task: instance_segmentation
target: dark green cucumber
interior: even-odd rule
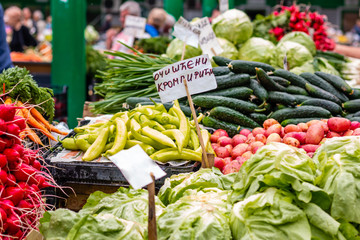
[[[256,68],[262,68],[262,69],[267,72],[276,70],[271,66],[269,65],[264,63],[251,61],[237,60],[232,60],[228,66],[231,71],[235,73],[246,73],[251,75],[255,75],[256,73],[255,67]]]
[[[274,91],[269,91],[268,96],[268,101],[272,103],[278,103],[283,104],[289,106],[294,106],[296,103],[296,98],[294,97],[290,94],[284,92]]]
[[[360,89],[354,88],[352,89],[354,90],[352,95],[349,96],[349,98],[353,100],[356,99],[360,99]]]
[[[213,72],[215,76],[219,76],[229,74],[230,72],[229,68],[226,66],[218,66],[220,67],[215,67],[213,68]]]
[[[314,106],[318,106],[324,108],[328,110],[334,115],[342,114],[342,108],[337,104],[328,100],[318,98],[314,98],[304,101],[305,102],[301,103],[301,106],[306,105]]]
[[[315,106],[298,106],[300,107],[293,108],[289,108],[281,109],[272,113],[270,117],[275,119],[281,122],[286,119],[297,118],[308,118],[312,117],[323,118],[327,118],[331,117],[331,112],[323,108]]]
[[[149,97],[130,97],[126,99],[126,103],[128,104],[130,108],[134,108],[138,103],[145,102],[151,102],[151,101]],[[152,98],[152,100],[158,103],[161,103],[161,100],[158,98]]]
[[[360,117],[353,117],[351,118],[347,118],[351,121],[355,121],[360,122]]]
[[[315,74],[325,80],[329,83],[333,85],[334,87],[340,91],[341,91],[350,95],[353,93],[353,90],[341,77],[323,72],[316,71]]]
[[[210,96],[208,95],[214,96],[218,96],[231,97],[244,100],[249,99],[252,93],[253,95],[253,90],[247,87],[232,87],[234,88],[230,88],[221,90],[218,90],[202,93],[194,96]]]
[[[231,73],[225,75],[219,76],[216,77],[217,86],[217,90],[223,89],[240,86],[243,86],[249,83],[250,77],[248,74],[235,74],[231,72]]]
[[[250,79],[250,85],[249,85],[251,89],[252,89],[255,96],[264,102],[268,99],[268,93],[264,87],[255,79]]]
[[[262,69],[260,68],[256,68],[256,75],[258,80],[265,89],[271,91],[281,91],[285,92],[285,87],[277,83],[268,76],[266,72]]]
[[[257,106],[256,104],[245,101],[238,99],[219,96],[196,96],[193,100],[194,104],[201,107],[211,109],[217,106],[223,106],[231,108],[239,111],[243,113],[249,113],[254,112],[256,108],[257,110]]]
[[[339,98],[338,98],[332,94],[327,91],[324,90],[316,86],[309,83],[308,83],[304,85],[306,86],[305,87],[308,92],[310,96],[316,97],[329,100],[330,101],[332,101],[340,105],[342,104],[342,103]]]
[[[251,113],[249,116],[255,121],[262,126],[263,122],[267,119],[267,116],[265,114],[259,113]]]
[[[215,63],[219,66],[228,66],[228,65],[232,60],[228,58],[220,56],[214,56],[213,59]]]
[[[351,100],[343,103],[342,106],[346,111],[351,112],[356,112],[360,111],[360,99],[354,99],[356,100]]]
[[[349,100],[344,93],[343,93],[339,91],[333,86],[329,83],[320,77],[314,74],[310,73],[303,73],[299,75],[309,82],[309,83],[322,89],[330,93],[335,96],[342,102],[348,101]]]
[[[312,120],[320,120],[321,118],[314,117],[310,117],[308,118],[296,118],[286,119],[281,122],[281,125],[284,127],[290,124],[292,124],[296,125],[300,123],[306,123]]]
[[[272,80],[281,85],[285,87],[289,86],[291,82],[281,77],[275,76],[269,76]]]
[[[305,83],[306,85],[307,81],[298,75],[283,69],[276,69],[273,74],[274,76],[278,76],[286,79],[290,81],[292,85],[298,86],[304,88],[305,88]]]
[[[222,129],[226,131],[231,137],[239,133],[240,127],[239,125],[234,124],[219,120],[209,116],[205,116],[202,121],[202,123],[204,126],[216,129]]]
[[[296,103],[299,104],[307,100],[312,99],[314,98],[306,95],[301,95],[293,94],[292,96],[296,98]]]
[[[329,57],[333,58],[346,62],[347,60],[345,56],[341,54],[331,51],[325,51],[317,50],[316,52],[316,56],[320,55],[321,56],[325,58]]]
[[[283,104],[277,104],[273,106],[273,111],[276,111],[282,109],[287,108],[289,107]]]
[[[351,115],[354,117],[360,117],[360,111],[358,111],[354,113]]]
[[[219,120],[220,120],[236,124],[238,124],[243,127],[255,128],[260,126],[257,122],[241,113],[237,111],[230,108],[220,106],[213,108],[210,112],[210,116]]]
[[[303,95],[308,95],[307,91],[304,89],[300,87],[293,85],[289,85],[291,86],[286,87],[286,92],[290,94]]]
[[[180,107],[182,111],[183,111],[186,116],[191,117],[192,115],[191,108],[188,106],[186,106],[182,104],[180,104]],[[174,105],[171,103],[163,103],[164,106],[166,110],[168,110]],[[140,102],[137,104],[146,105],[154,105],[154,103],[152,102]],[[197,111],[196,112],[197,114]]]

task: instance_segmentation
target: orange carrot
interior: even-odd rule
[[[32,126],[38,129],[44,134],[51,139],[55,141],[57,141],[45,127],[41,124],[33,117],[28,109],[24,107],[24,105],[19,101],[18,100],[18,105],[23,108],[21,109],[27,122],[28,123]]]
[[[26,124],[27,127],[25,128],[26,136],[30,138],[30,140],[31,140],[37,144],[44,146],[44,145],[37,134]]]
[[[10,97],[7,97],[4,103],[4,104],[8,105],[12,104],[12,101]]]
[[[40,114],[35,107],[31,107],[33,108],[30,108],[30,112],[31,114],[38,122],[43,123],[44,126],[49,130],[51,130],[50,123]]]
[[[51,129],[49,129],[53,132],[63,135],[65,135],[65,136],[69,134],[66,132],[61,131],[54,126],[50,124]]]

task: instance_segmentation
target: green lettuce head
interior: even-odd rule
[[[239,50],[239,59],[249,61],[255,61],[260,62],[269,63],[272,55],[272,52],[274,48],[275,47],[273,43],[269,41],[262,38],[254,37],[251,38],[245,42]]]
[[[233,44],[229,41],[224,38],[217,38],[218,41],[220,45],[223,50],[223,52],[217,56],[220,56],[235,60],[238,56],[238,51],[234,44]]]
[[[315,71],[313,64],[313,61],[309,61],[304,64],[298,67],[296,67],[291,69],[290,72],[294,73],[298,75],[305,72],[314,73]]]
[[[296,31],[288,33],[287,34],[283,36],[279,42],[280,43],[288,41],[296,42],[302,45],[308,49],[312,55],[315,55],[316,53],[316,47],[314,42],[309,35],[303,32],[299,32]]]
[[[171,41],[166,51],[166,55],[170,58],[171,58],[177,61],[181,60],[182,53],[183,49],[184,42],[183,41],[178,39],[175,39]],[[202,54],[202,50],[200,48],[196,48],[192,46],[188,45],[186,45],[184,59],[186,59],[198,56]]]
[[[322,57],[316,57],[314,60],[314,64],[316,72],[317,71],[319,71],[331,74],[338,76],[340,76],[340,73],[335,69],[333,65],[330,64],[328,60]]]
[[[217,17],[213,20],[212,25],[215,35],[219,37],[225,38],[231,42],[236,45],[244,42],[248,40],[251,36],[253,31],[253,27],[251,22],[248,16],[242,11],[236,9],[232,9],[225,12]]]
[[[275,47],[270,63],[271,63],[271,65],[283,68],[283,63],[285,55],[286,53],[289,69],[300,66],[307,62],[308,61],[313,60],[313,56],[312,55],[308,49],[302,45],[298,43],[290,41],[287,41],[280,43]]]

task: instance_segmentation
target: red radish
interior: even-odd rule
[[[258,141],[263,143],[266,144],[267,138],[262,134],[257,134],[255,137],[255,141]]]
[[[233,145],[234,147],[239,144],[241,143],[245,143],[247,139],[248,138],[244,135],[240,134],[236,134],[233,138]]]
[[[6,222],[7,218],[7,214],[5,210],[1,208],[0,209],[0,218],[1,216],[0,222],[2,223]]]
[[[231,155],[233,159],[234,159],[239,156],[240,156],[245,152],[247,151],[248,145],[249,144],[244,143],[240,143],[242,144],[239,144],[233,148],[232,153],[232,155]]]
[[[25,129],[26,127],[26,123],[25,118],[24,118],[20,116],[16,115],[14,118],[14,121],[13,121],[20,129],[21,130]],[[0,124],[1,126],[1,122]]]
[[[287,137],[283,139],[283,142],[288,145],[295,147],[299,147],[300,145],[300,143],[298,139],[291,137]]]
[[[231,146],[233,142],[232,138],[225,136],[221,136],[223,137],[219,137],[217,141],[217,142],[220,146],[225,147],[225,146],[230,144]]]
[[[296,139],[301,143],[299,144],[304,144],[305,142],[306,137],[306,133],[302,132],[289,132],[291,133],[287,133],[284,137],[284,139],[288,137],[291,137]]]
[[[278,124],[274,124],[268,127],[264,135],[267,137],[271,134],[274,133],[276,133],[280,135],[281,133],[282,127],[281,125],[277,123]]]
[[[210,140],[212,141],[210,142],[216,143],[219,137],[226,136],[228,137],[228,133],[225,130],[221,129],[217,129],[211,136]]]
[[[0,183],[3,185],[5,185],[8,179],[7,178],[7,172],[3,170],[1,170],[0,173]]]
[[[343,136],[352,136],[352,135],[354,131],[349,129],[350,130],[348,130],[341,135]]]
[[[0,209],[2,209],[7,213],[5,214],[10,215],[12,213],[14,206],[13,202],[9,200],[5,199],[6,200],[2,200],[0,203]]]
[[[17,187],[9,187],[5,188],[5,196],[10,200],[16,205],[20,202],[19,201],[23,199],[24,197],[24,192],[21,188]]]
[[[312,125],[311,125],[306,133],[306,137],[305,142],[307,144],[315,144],[315,145],[319,144],[321,140],[322,140],[324,136],[324,132],[323,128],[321,124],[314,124]]]
[[[303,149],[307,152],[314,152],[321,146],[319,145],[311,144],[307,144],[306,145],[302,145],[299,147]]]
[[[349,119],[338,117],[333,117],[329,119],[328,120],[327,125],[331,131],[339,132],[343,132],[349,129],[351,125],[351,121]]]
[[[31,204],[24,200],[21,200],[17,205],[18,208],[26,209],[30,209],[34,207],[35,206]]]
[[[296,125],[292,124],[288,124],[290,125],[285,126],[284,131],[286,135],[286,133],[295,132],[300,132],[302,131],[300,127]]]
[[[360,136],[360,128],[356,128],[358,129],[355,129],[352,135],[355,136]]]
[[[339,134],[335,132],[329,131],[326,135],[327,138],[340,137],[340,134]]]
[[[0,136],[0,152],[3,152],[6,147],[6,141],[2,138]]]
[[[41,165],[39,161],[38,160],[34,160],[34,161],[32,165],[35,169],[40,171],[42,166]],[[215,149],[214,150],[215,152]]]
[[[246,160],[250,159],[252,155],[253,155],[251,151],[246,151],[246,152],[242,154],[242,157],[246,159]]]
[[[19,229],[20,223],[19,219],[16,215],[12,214],[7,218],[7,222],[9,225],[7,230],[9,234],[14,234],[19,231],[20,227]]]
[[[352,121],[350,126],[350,130],[355,130],[356,128],[360,128],[360,122],[356,121]]]
[[[216,148],[220,147],[220,145],[216,143],[211,143],[211,147],[213,148],[214,152]],[[34,165],[34,167],[35,167],[35,166]],[[39,169],[38,168],[38,170],[39,170]]]
[[[308,129],[308,125],[305,123],[299,123],[297,126],[302,130],[300,131],[306,132]]]
[[[281,142],[282,140],[279,134],[275,133],[273,133],[269,135],[266,141],[266,144],[273,142]]]
[[[236,160],[233,161],[225,166],[223,170],[223,174],[228,174],[236,172],[238,172],[242,164],[238,161],[234,161]]]
[[[20,229],[18,232],[14,234],[14,237],[17,238],[21,239],[23,237],[23,233]]]
[[[13,120],[17,109],[20,109],[20,107],[16,107],[13,105],[2,104],[1,106],[0,104],[0,118],[7,122]]]
[[[225,165],[225,162],[223,158],[215,157],[214,162],[214,167],[216,167],[221,171],[222,171]]]
[[[227,148],[230,154],[231,155],[233,148],[234,147],[230,144],[226,145],[225,148]]]
[[[6,137],[2,139],[5,143],[6,144],[5,147],[7,148],[11,148],[14,143],[14,140],[7,137]]]
[[[37,171],[35,168],[24,163],[18,165],[17,169],[16,169],[12,172],[17,180],[20,181],[28,181],[30,178],[34,178]]]
[[[241,130],[240,133],[241,134],[247,137],[248,137],[248,135],[252,132],[248,129],[245,129],[245,128]]]
[[[265,133],[265,129],[260,127],[257,127],[253,129],[252,132],[253,136],[257,137],[255,136],[259,134],[264,134]]]
[[[4,150],[3,155],[4,153],[6,157],[9,162],[12,161],[16,161],[20,158],[20,154],[15,150],[10,148],[8,148]]]
[[[8,175],[7,173],[7,186],[15,186],[16,184],[16,180],[15,176],[9,173]]]
[[[214,150],[217,156],[221,158],[229,157],[230,155],[230,154],[227,148],[223,147],[219,147],[215,150]]]
[[[18,136],[20,132],[20,130],[19,126],[13,123],[9,124],[7,124],[7,128],[6,132],[9,134],[16,136]]]
[[[7,162],[6,156],[4,154],[0,154],[0,168],[2,168],[6,166]]]
[[[24,154],[24,149],[21,145],[17,144],[14,144],[12,147],[12,149],[16,150],[20,155],[21,158]]]
[[[266,120],[265,120],[263,124],[264,129],[266,130],[271,126],[275,124],[279,124],[280,123],[276,120],[271,118]]]

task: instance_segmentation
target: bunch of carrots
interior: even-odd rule
[[[44,146],[39,136],[35,132],[32,128],[36,128],[40,131],[50,139],[56,141],[58,140],[50,133],[53,132],[63,135],[67,135],[68,133],[60,131],[51,124],[39,113],[34,106],[26,105],[19,100],[15,102],[15,106],[21,107],[21,109],[16,110],[16,115],[25,118],[26,122],[26,127],[20,134],[20,138],[23,139],[27,137],[35,143],[39,145]],[[12,100],[8,97],[3,104],[12,104]]]

